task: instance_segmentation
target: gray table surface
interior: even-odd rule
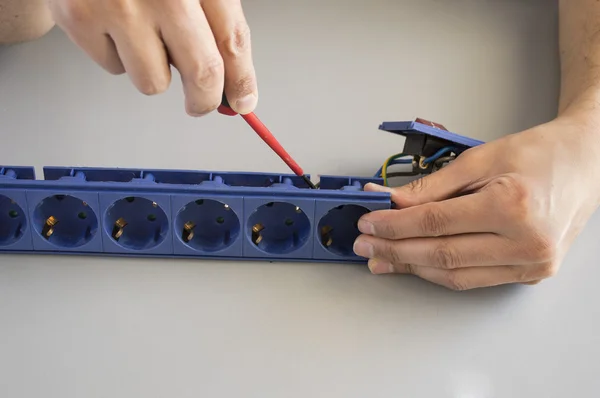
[[[0,256],[0,396],[8,398],[177,397],[487,397],[598,397],[597,359],[600,355],[597,257],[600,216],[596,215],[573,247],[558,276],[535,287],[514,286],[455,293],[408,276],[372,276],[364,266],[63,257]],[[253,33],[261,99],[257,111],[310,174],[372,174],[389,154],[401,147],[401,139],[376,130],[380,121],[411,119],[418,116],[438,121],[455,131],[487,141],[543,122],[553,116],[558,93],[557,8],[553,1],[384,0],[358,1],[303,1],[257,0],[244,2]],[[99,69],[57,29],[38,42],[0,49],[0,164],[45,165],[234,170],[287,172],[286,168],[239,119],[213,115],[198,120],[186,116],[178,77],[168,92],[152,98],[136,93],[126,76],[112,77]]]

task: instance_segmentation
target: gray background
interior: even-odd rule
[[[223,396],[284,397],[589,397],[598,395],[597,359],[600,355],[597,290],[600,220],[597,214],[573,247],[558,276],[535,287],[514,286],[454,293],[411,277],[373,276],[362,266],[57,257],[1,256],[0,264],[0,396],[8,398],[175,397]],[[402,139],[376,130],[380,121],[425,117],[442,123],[454,131],[487,141],[544,122],[554,115],[558,92],[557,9],[554,1],[429,0],[309,1],[254,0],[244,2],[253,35],[261,98],[257,112],[311,174],[372,174],[387,156],[401,149]],[[239,119],[215,115],[195,120],[185,115],[181,86],[176,76],[168,93],[150,98],[137,93],[125,76],[113,77],[100,70],[57,29],[38,42],[0,49],[0,164],[47,165],[210,169],[288,172],[285,167]]]

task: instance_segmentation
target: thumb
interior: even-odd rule
[[[364,190],[374,192],[387,192],[391,193],[391,198],[398,208],[402,208],[411,207],[430,202],[442,201],[458,195],[471,185],[476,179],[469,170],[475,170],[476,168],[468,162],[460,162],[461,158],[441,169],[430,174],[412,181],[406,185],[395,188],[387,187],[371,183],[365,185]]]

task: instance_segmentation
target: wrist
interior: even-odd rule
[[[586,88],[580,91],[575,95],[569,95],[565,89],[560,97],[559,111],[556,119],[563,120],[567,120],[579,127],[591,133],[596,132],[596,134],[600,134],[600,100],[600,81],[592,84],[588,84]]]
[[[545,137],[539,137],[545,140],[548,139],[552,144],[552,153],[565,162],[564,167],[574,166],[578,173],[584,168],[596,176],[600,175],[600,115],[597,110],[592,110],[587,107],[573,106],[561,113],[553,120],[545,125],[544,132]],[[565,161],[565,156],[571,160]]]

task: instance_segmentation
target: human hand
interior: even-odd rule
[[[232,110],[244,114],[254,111],[257,101],[257,83],[251,53],[250,32],[239,0],[49,0],[49,6],[57,25],[98,64],[113,75],[127,73],[138,90],[148,96],[166,91],[171,81],[170,63],[179,71],[184,89],[187,113],[196,116],[207,114],[219,107],[224,91]]]
[[[468,150],[445,168],[400,188],[392,189],[375,185],[365,186],[366,191],[391,191],[392,199],[398,209],[375,211],[362,217],[358,225],[362,235],[357,238],[354,249],[357,255],[368,258],[370,271],[375,274],[395,273],[412,274],[455,291],[511,283],[533,284],[556,274],[569,247],[598,206],[600,198],[600,143],[598,132],[576,119],[566,117]]]

